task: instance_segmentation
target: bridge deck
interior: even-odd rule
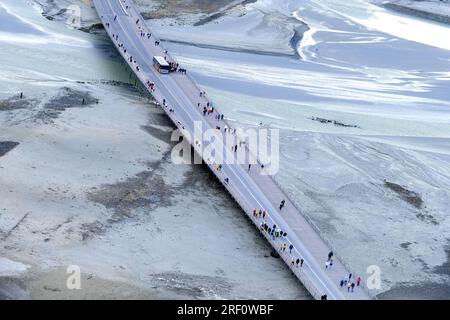
[[[352,292],[340,287],[339,282],[351,272],[335,254],[333,261],[333,267],[326,269],[325,265],[331,246],[321,238],[319,231],[294,205],[270,176],[260,174],[263,168],[255,165],[248,172],[248,166],[224,163],[221,171],[217,170],[211,159],[204,159],[206,163],[259,229],[263,221],[263,217],[253,217],[253,209],[264,209],[267,213],[264,220],[270,227],[274,224],[288,234],[286,237],[274,238],[266,232],[261,231],[264,236],[279,253],[290,269],[316,299],[326,294],[329,299],[370,299],[366,290],[362,288],[364,281]],[[214,117],[219,114],[217,108],[213,115],[203,116],[203,107],[210,101],[207,95],[199,96],[202,91],[188,75],[173,72],[169,75],[161,75],[153,67],[153,56],[166,56],[168,61],[175,61],[162,45],[155,45],[156,40],[154,33],[150,38],[146,35],[153,32],[146,25],[143,18],[131,0],[93,0],[96,8],[108,33],[118,50],[144,86],[149,80],[155,84],[155,91],[150,92],[159,103],[176,126],[190,136],[194,135],[194,129],[200,123],[203,131],[212,128],[229,126],[224,120],[218,120]],[[279,249],[284,243],[295,246],[291,254],[288,249],[284,252]],[[292,259],[304,259],[303,267],[292,266]],[[278,207],[282,199],[286,200],[286,206],[280,211]],[[201,146],[190,141],[196,151],[200,152]],[[222,148],[227,150],[232,147],[223,142]],[[163,107],[163,98],[167,103]],[[248,148],[242,147],[248,153]],[[358,277],[354,275],[352,281]],[[229,182],[224,181],[228,178]]]

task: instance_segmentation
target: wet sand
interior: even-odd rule
[[[19,143],[18,142],[8,141],[0,141],[0,157],[4,156],[6,154],[19,145]]]
[[[157,19],[171,17],[176,17],[188,14],[206,14],[208,15],[214,13],[231,4],[238,4],[244,2],[244,0],[217,0],[213,1],[205,0],[157,0],[153,1],[155,6],[154,10],[144,12],[144,18],[153,19]]]

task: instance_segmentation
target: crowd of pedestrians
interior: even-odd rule
[[[360,287],[361,285],[361,281],[362,281],[361,277],[357,277],[355,280],[351,272],[348,275],[343,278],[340,282],[340,287],[343,288],[347,288],[347,292],[354,292],[355,288],[356,287]]]

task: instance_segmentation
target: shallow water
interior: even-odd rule
[[[5,32],[13,34],[17,34],[18,37],[21,34],[36,35],[40,35],[45,34],[30,24],[22,20],[18,17],[11,14],[0,4],[0,32]]]

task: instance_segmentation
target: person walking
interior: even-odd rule
[[[301,259],[300,262],[300,267],[303,267],[304,259]]]
[[[277,237],[281,237],[282,233],[281,227],[280,229],[279,227],[276,231],[276,235]]]
[[[282,200],[279,207],[280,211],[282,210],[285,205],[285,200]]]
[[[334,254],[331,250],[328,255],[328,260],[331,260]]]
[[[292,251],[294,247],[291,243],[289,247],[290,254],[292,254]]]
[[[357,286],[359,287],[361,282],[361,278],[359,276],[357,279]]]
[[[355,284],[353,281],[351,284],[351,292],[354,292]]]

